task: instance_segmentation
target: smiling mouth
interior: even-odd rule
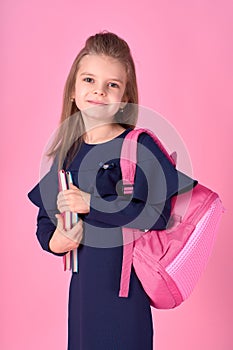
[[[98,101],[96,101],[88,100],[88,102],[95,105],[99,105],[104,106],[108,104]]]

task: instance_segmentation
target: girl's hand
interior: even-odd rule
[[[57,199],[57,204],[58,210],[62,213],[66,211],[70,211],[76,213],[85,214],[90,212],[90,204],[91,196],[90,194],[80,190],[80,189],[72,184],[70,184],[70,189],[59,192]]]
[[[78,247],[82,239],[83,235],[83,220],[79,219],[77,224],[76,224],[69,230],[65,230],[64,227],[64,221],[62,215],[58,214],[56,215],[57,221],[57,227],[49,243],[49,246],[52,251],[56,253],[63,253],[74,249]]]

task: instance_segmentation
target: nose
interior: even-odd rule
[[[101,87],[97,87],[93,90],[93,94],[100,96],[105,96],[106,93],[105,92],[103,88]]]

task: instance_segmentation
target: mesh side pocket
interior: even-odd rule
[[[186,244],[173,261],[166,267],[166,271],[174,281],[179,289],[184,300],[187,299],[193,290],[200,276],[206,265],[212,250],[218,226],[222,215],[223,210],[222,203],[218,197],[212,204],[210,208],[199,222]]]

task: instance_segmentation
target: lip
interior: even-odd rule
[[[87,102],[95,105],[108,105],[106,103],[99,101],[92,100],[88,100]]]

